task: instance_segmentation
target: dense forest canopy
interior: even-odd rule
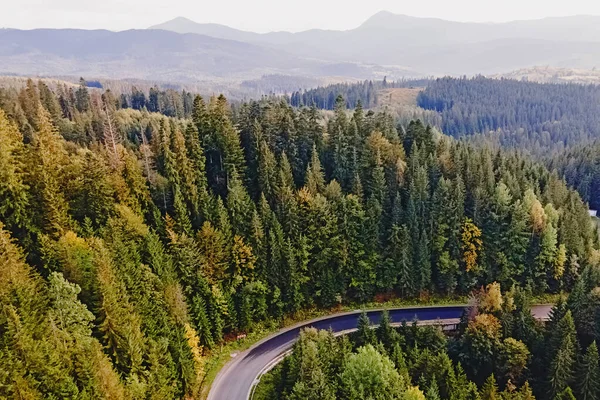
[[[417,97],[418,105],[435,115],[426,114],[413,110],[396,115],[401,121],[411,114],[425,119],[446,134],[459,138],[463,138],[477,145],[516,149],[528,155],[532,155],[552,171],[556,170],[582,197],[594,209],[600,208],[600,169],[598,159],[600,152],[600,119],[597,114],[600,107],[600,88],[596,85],[566,84],[544,84],[506,79],[490,79],[481,77],[468,79],[446,78],[421,82],[425,88]],[[295,94],[291,99],[293,104],[314,104],[319,108],[332,109],[336,94],[343,94],[347,100],[347,106],[351,108],[359,101],[369,109],[379,105],[383,87],[395,87],[416,82],[385,83],[378,81],[329,86]]]
[[[365,313],[360,318],[357,332],[336,339],[330,332],[307,329],[301,335],[290,356],[271,372],[262,378],[254,398],[258,400],[327,399],[361,400],[365,399],[402,400],[479,399],[483,400],[596,399],[600,396],[600,373],[597,342],[600,338],[598,329],[600,300],[597,290],[593,291],[596,280],[588,276],[579,280],[567,301],[556,304],[546,325],[534,319],[529,310],[529,295],[521,290],[513,290],[502,295],[498,284],[494,283],[477,293],[454,335],[446,336],[439,327],[410,325],[405,322],[400,328],[392,328],[388,314],[384,314],[377,329],[372,329]]]
[[[564,84],[544,84],[504,79],[497,80],[479,77],[471,79],[446,78],[433,81],[418,97],[419,106],[440,113],[442,122],[440,127],[444,133],[457,137],[462,137],[480,134],[476,141],[498,144],[506,148],[514,148],[535,156],[552,170],[556,170],[573,187],[577,189],[583,198],[594,209],[600,208],[600,170],[598,166],[598,152],[600,136],[600,87],[596,85]]]
[[[530,151],[538,150],[546,151],[557,144],[567,147],[600,137],[600,118],[598,111],[600,104],[600,87],[596,85],[562,84],[544,84],[506,79],[489,79],[482,76],[469,79],[445,78],[432,81],[420,95],[418,101],[419,106],[441,113],[443,121],[441,128],[444,133],[456,137],[496,131],[500,144],[517,148],[524,147]]]
[[[592,143],[581,144],[568,149],[550,154],[546,159],[547,164],[550,169],[558,171],[561,176],[574,188],[579,192],[584,201],[588,202],[591,209],[600,210],[600,141],[597,140]]]
[[[225,97],[183,96],[177,113],[149,107],[152,99],[123,98],[85,86],[54,92],[43,83],[30,82],[21,90],[0,90],[0,396],[11,398],[196,398],[204,386],[206,356],[229,334],[248,331],[260,321],[275,320],[309,307],[329,307],[372,299],[375,295],[427,297],[430,293],[465,293],[495,280],[505,288],[526,287],[534,293],[570,291],[583,273],[600,267],[597,232],[579,195],[548,169],[519,155],[458,142],[417,121],[399,127],[387,112],[364,112],[360,105],[350,113],[342,96],[329,117],[313,108],[294,108],[284,100],[265,99],[241,104],[232,112]]]

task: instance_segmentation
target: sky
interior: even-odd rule
[[[357,1],[353,0],[151,0],[0,0],[0,27],[25,29],[42,28],[73,28],[123,30],[135,28],[142,29],[181,16],[203,23],[219,23],[239,29],[260,32],[278,31],[282,30],[295,32],[314,28],[343,30],[355,28],[372,15],[382,10],[419,17],[433,17],[457,21],[482,22],[502,22],[519,19],[535,19],[544,17],[577,15],[581,14],[600,15],[600,1],[596,0],[380,0]]]

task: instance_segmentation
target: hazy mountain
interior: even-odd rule
[[[178,17],[174,19],[161,24],[155,25],[148,29],[155,29],[166,30],[181,33],[192,33],[210,36],[224,39],[249,42],[252,41],[260,41],[259,39],[261,35],[256,33],[239,30],[223,25],[210,23],[206,24],[197,23],[189,19],[182,17]]]
[[[357,28],[345,31],[311,30],[297,33],[277,32],[262,34],[238,30],[215,24],[198,24],[188,19],[178,18],[146,30],[133,30],[114,32],[104,30],[42,29],[26,31],[9,29],[0,31],[0,73],[16,73],[24,75],[81,75],[92,78],[129,78],[181,82],[254,79],[270,73],[308,77],[381,78],[386,75],[391,79],[428,75],[494,74],[539,65],[569,68],[591,69],[600,64],[600,17],[581,16],[495,24],[463,23],[430,18],[418,18],[382,12],[370,18]]]
[[[305,59],[268,47],[194,34],[182,34],[161,30],[133,30],[118,32],[99,30],[42,29],[25,31],[11,30],[0,30],[0,72],[16,72],[20,74],[47,75],[82,75],[90,77],[131,78],[170,80],[182,80],[238,77],[243,78],[283,71],[300,74],[318,74],[324,63]]]
[[[322,76],[356,78],[382,77],[386,75],[408,76],[415,73],[401,70],[396,67],[382,67],[351,62],[326,61],[290,53],[272,46],[225,39],[190,33],[182,34],[165,30],[132,30],[117,32],[101,30],[49,29],[23,30],[5,29],[0,31],[0,73],[17,73],[23,75],[36,75],[57,76],[78,75],[95,78],[127,78],[187,82],[200,80],[231,79],[239,80],[258,78],[264,75],[275,74],[322,77]]]
[[[404,39],[403,45],[447,43],[471,43],[495,40],[521,38],[571,42],[581,41],[588,42],[600,42],[600,16],[584,16],[554,17],[535,20],[526,20],[501,23],[465,23],[432,18],[414,17],[382,11],[372,16],[357,28],[344,31],[323,30],[315,29],[296,33],[284,32],[257,33],[239,30],[224,25],[198,23],[186,18],[180,17],[148,28],[168,30],[180,33],[194,33],[232,40],[277,44],[302,43],[322,47],[328,46],[331,40],[350,39],[360,39],[360,43],[370,40],[384,40],[389,43],[399,39]]]
[[[600,41],[600,17],[590,16],[579,16],[501,23],[464,23],[431,18],[419,18],[385,12],[379,12],[355,29],[344,31],[313,30],[296,33],[280,32],[261,34],[236,30],[228,27],[194,23],[186,19],[176,19],[154,27],[182,32],[196,32],[218,37],[236,38],[245,42],[271,46],[286,50],[302,57],[314,57],[335,62],[344,61],[370,63],[381,65],[400,65],[425,74],[458,74],[493,73],[535,65],[548,64],[564,67],[591,68],[600,63],[598,48]]]

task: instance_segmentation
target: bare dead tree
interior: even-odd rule
[[[117,167],[120,162],[120,159],[118,149],[118,144],[120,143],[120,139],[117,131],[116,130],[116,125],[112,111],[108,107],[105,102],[103,109],[105,114],[103,134],[104,134],[104,142],[107,149],[111,156],[113,167]]]
[[[155,182],[153,170],[154,165],[153,162],[153,155],[151,147],[148,142],[145,132],[145,126],[142,127],[140,134],[142,142],[140,149],[143,159],[146,176],[148,180],[153,185]]]

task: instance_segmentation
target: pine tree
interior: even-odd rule
[[[498,389],[494,375],[488,377],[483,386],[481,390],[481,400],[495,400],[500,399],[500,394],[498,391]]]
[[[104,245],[100,240],[95,240],[93,244],[100,297],[100,321],[99,329],[103,336],[103,341],[119,371],[128,375],[136,375],[141,372],[142,368],[143,355],[145,347],[145,339],[141,329],[140,317],[134,310],[124,285],[117,279],[113,262]]]
[[[199,135],[198,129],[195,124],[189,124],[186,129],[185,134],[185,145],[187,149],[187,156],[190,162],[193,176],[190,181],[195,183],[195,190],[190,189],[189,193],[197,196],[188,200],[191,202],[196,228],[202,220],[207,218],[208,214],[208,204],[209,198],[206,173],[206,159],[201,141]]]
[[[278,219],[286,234],[290,237],[297,237],[298,233],[298,206],[294,190],[294,180],[291,167],[288,158],[284,152],[281,157],[276,192],[276,206],[275,208]]]
[[[374,345],[376,341],[375,331],[371,327],[371,322],[366,312],[362,312],[357,321],[356,346],[359,347],[364,346],[368,344]]]
[[[301,236],[297,245],[295,245],[288,239],[286,243],[286,262],[289,273],[289,281],[287,285],[287,289],[284,294],[284,298],[287,308],[291,312],[297,312],[305,302],[305,295],[306,291],[304,286],[308,280],[305,275],[307,271],[308,256],[307,252],[308,246],[305,236]]]
[[[267,282],[266,275],[267,269],[266,265],[267,259],[267,254],[265,228],[263,222],[260,217],[259,211],[255,208],[253,212],[251,224],[251,235],[248,239],[249,246],[251,246],[256,257],[256,278],[264,282]]]
[[[390,355],[391,354],[393,345],[398,341],[398,337],[397,333],[391,325],[391,322],[388,310],[384,310],[381,315],[379,325],[376,330],[376,337],[384,346]]]
[[[557,400],[576,400],[576,398],[573,393],[571,388],[569,387],[568,386],[565,390],[558,394],[557,395],[555,398]]]
[[[98,227],[106,224],[108,218],[115,214],[114,199],[117,194],[115,190],[115,181],[118,177],[111,181],[111,173],[104,157],[101,157],[93,152],[87,152],[83,161],[84,165],[82,172],[82,184],[74,197],[73,206],[73,213],[76,220],[83,222],[86,218],[90,219],[94,227]]]
[[[79,83],[79,87],[75,93],[76,99],[76,106],[78,111],[83,112],[88,111],[90,107],[90,98],[89,93],[87,89],[87,82],[82,78],[80,78]]]
[[[390,358],[393,361],[396,368],[399,371],[400,375],[405,382],[410,385],[411,381],[406,359],[405,355],[400,345],[400,339],[395,343],[394,343]],[[402,338],[402,336],[397,335],[398,338]]]
[[[148,360],[148,385],[146,389],[147,393],[151,393],[152,398],[156,399],[163,398],[173,398],[178,396],[176,376],[173,372],[174,366],[174,362],[168,349],[168,341],[161,342],[149,341]]]
[[[307,188],[311,194],[315,195],[319,193],[323,193],[325,181],[318,154],[316,146],[313,145],[312,156],[311,160],[308,166],[306,173],[305,184]]]
[[[334,118],[330,122],[328,126],[328,132],[330,140],[329,147],[331,152],[330,156],[332,164],[332,171],[331,178],[339,182],[342,187],[346,188],[352,175],[350,165],[351,157],[349,139],[347,131],[348,129],[348,122],[346,112],[346,106],[344,98],[339,95],[335,102]]]
[[[47,84],[40,80],[38,80],[37,87],[38,88],[40,101],[42,105],[49,113],[54,123],[57,124],[62,117],[61,109],[56,97],[50,89]]]
[[[220,164],[220,171],[225,173],[224,177],[224,181],[217,181],[218,185],[229,185],[229,180],[235,177],[242,179],[245,175],[245,160],[241,146],[239,133],[232,123],[228,115],[228,106],[227,101],[223,95],[218,96],[220,97],[211,99],[208,111],[211,130],[213,128],[215,143],[218,149],[220,158],[217,162]]]
[[[336,398],[335,394],[333,389],[328,381],[329,377],[325,375],[322,369],[318,351],[317,344],[314,340],[304,339],[301,337],[298,345],[301,346],[302,352],[300,360],[295,360],[298,364],[296,365],[298,378],[292,388],[289,398],[295,400],[299,400],[309,398],[332,400]]]
[[[368,300],[372,295],[374,288],[376,270],[375,272],[373,259],[375,258],[376,245],[369,245],[371,240],[378,244],[378,238],[369,237],[373,235],[367,227],[368,218],[359,200],[354,196],[350,195],[344,198],[339,198],[338,205],[340,214],[338,219],[340,222],[338,229],[341,236],[341,242],[343,258],[340,263],[344,266],[344,274],[349,277],[352,277],[347,285],[348,287],[348,296],[364,301]],[[328,185],[328,190],[332,186]]]
[[[576,377],[578,398],[584,400],[595,400],[599,398],[600,394],[600,374],[598,350],[595,340],[587,349],[580,362],[578,363]]]
[[[0,217],[6,223],[8,228],[14,231],[21,230],[25,228],[31,229],[31,213],[29,207],[29,201],[28,187],[26,183],[26,164],[23,158],[25,149],[23,145],[23,138],[15,125],[8,120],[4,111],[0,110],[0,143],[3,143],[0,147]]]
[[[439,390],[436,379],[433,379],[430,384],[425,395],[426,399],[429,400],[441,400],[439,392]]]
[[[480,398],[478,389],[476,384],[468,380],[468,379],[460,363],[456,365],[455,381],[449,381],[450,400],[479,400]]]
[[[36,222],[47,233],[60,235],[73,226],[69,213],[69,205],[65,196],[63,183],[68,179],[66,175],[69,160],[64,141],[50,121],[47,112],[41,107],[39,110],[40,128],[33,138],[31,164],[28,168],[31,174],[28,182],[32,183],[33,201],[40,205],[36,218]]]
[[[549,351],[551,355],[551,359],[549,369],[549,377],[550,397],[558,396],[561,393],[571,384],[574,378],[575,359],[577,350],[577,339],[573,319],[570,311],[567,311],[558,324],[555,331],[552,334]]]
[[[402,295],[412,294],[415,290],[415,286],[410,266],[410,259],[409,238],[407,229],[404,226],[400,227],[396,225],[392,225],[392,230],[388,251],[389,257],[388,262],[393,265],[393,270],[396,276],[394,280]]]
[[[254,204],[251,200],[245,188],[240,180],[237,176],[233,176],[229,182],[227,200],[227,208],[229,212],[231,225],[234,233],[245,238],[251,237],[252,232],[252,225],[251,227],[252,216],[254,212]]]
[[[275,194],[277,183],[277,165],[276,160],[266,141],[262,140],[259,144],[258,159],[258,189],[273,205],[275,200]]]
[[[160,151],[164,173],[169,182],[169,190],[172,203],[165,211],[172,212],[179,232],[191,233],[192,228],[189,211],[184,199],[184,186],[178,158],[184,156],[182,152],[186,150],[182,148],[181,138],[181,134],[177,132],[176,127],[166,120],[161,121],[160,144]]]
[[[523,400],[535,400],[532,390],[529,384],[529,382],[525,382],[525,383],[521,388],[519,391],[520,399]]]

